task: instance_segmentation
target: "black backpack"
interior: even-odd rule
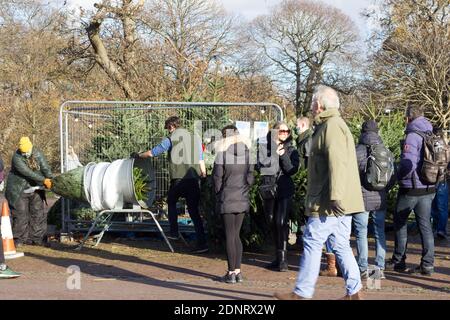
[[[391,151],[382,144],[377,144],[367,145],[368,156],[364,172],[363,179],[363,184],[366,189],[372,191],[379,191],[383,189],[387,186],[391,179],[394,173],[394,157]]]
[[[450,158],[450,150],[443,138],[430,132],[412,131],[414,132],[422,137],[423,141],[423,162],[418,174],[420,179],[424,184],[433,185],[443,181],[446,177],[447,168]]]

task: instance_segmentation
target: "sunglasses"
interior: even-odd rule
[[[288,134],[292,131],[288,129],[289,130],[281,130],[277,131],[279,132],[279,134],[287,133]]]

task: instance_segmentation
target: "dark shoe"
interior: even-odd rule
[[[223,282],[227,283],[232,284],[236,283],[236,277],[235,273],[228,273],[228,271],[222,279]]]
[[[360,294],[360,292],[358,292],[352,295],[347,295],[340,299],[338,300],[363,300]]]
[[[0,279],[10,279],[19,277],[22,274],[13,271],[7,266],[5,264],[1,264],[0,267]]]
[[[320,276],[332,277],[336,277],[338,274],[338,272],[336,266],[336,259],[334,254],[332,253],[326,253],[327,263],[327,268],[324,270],[320,271]]]
[[[390,271],[404,272],[407,270],[405,262],[401,262],[397,263],[392,260],[389,261],[385,263],[385,270]]]
[[[243,282],[243,279],[242,272],[239,272],[239,273],[235,275],[236,281],[236,282],[241,283]]]
[[[28,240],[24,241],[20,240],[15,240],[14,243],[16,248],[18,248],[22,247],[26,245],[32,245],[32,241]]]
[[[51,248],[51,244],[48,242],[36,242],[38,243],[33,243],[34,246],[39,246],[47,248]]]
[[[31,245],[36,246],[40,246],[48,248],[52,247],[51,246],[50,242],[46,239],[45,239],[41,241],[32,241]]]
[[[193,253],[199,254],[201,253],[205,253],[209,251],[209,249],[207,245],[205,244],[203,245],[198,245],[190,252]]]
[[[434,270],[434,268],[432,267],[423,267],[420,265],[419,265],[409,271],[409,273],[416,275],[422,274],[420,275],[430,276],[433,274]]]
[[[309,300],[306,298],[304,298],[298,295],[293,292],[288,292],[290,293],[275,293],[274,296],[276,299],[281,300]]]

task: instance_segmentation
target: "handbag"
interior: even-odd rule
[[[277,181],[281,174],[281,170],[280,170],[275,179],[265,179],[263,183],[259,186],[258,191],[259,194],[262,200],[272,200],[276,198],[277,194]]]

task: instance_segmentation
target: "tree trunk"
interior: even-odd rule
[[[96,61],[107,74],[122,90],[127,99],[133,99],[137,96],[134,91],[130,86],[127,78],[123,76],[117,65],[109,59],[108,53],[99,34],[101,25],[106,12],[104,7],[98,6],[99,9],[97,13],[92,19],[86,30],[91,44],[95,53],[94,55]],[[127,26],[127,32],[136,31],[132,27],[133,24]],[[134,43],[133,37],[128,34],[129,39]],[[127,58],[133,59],[133,55],[131,55]]]
[[[303,108],[301,105],[301,72],[300,65],[298,62],[296,65],[296,85],[295,100],[295,104],[296,116],[299,117],[302,115],[303,115]]]

